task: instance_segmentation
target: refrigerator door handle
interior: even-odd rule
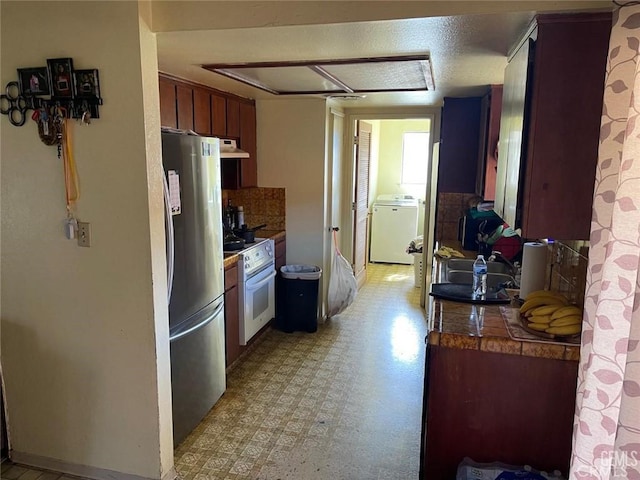
[[[166,247],[167,251],[167,300],[169,304],[171,296],[173,284],[174,270],[175,266],[174,262],[175,256],[175,250],[174,231],[170,200],[170,195],[166,176],[163,172],[163,189],[164,193],[165,215],[167,242]]]
[[[174,335],[170,336],[170,342],[173,342],[200,329],[204,327],[212,321],[222,313],[224,308],[224,301],[220,301],[211,314],[203,319],[199,320],[198,319],[194,325],[188,325],[185,329]]]

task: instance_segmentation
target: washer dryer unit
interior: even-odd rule
[[[413,264],[413,257],[406,253],[406,249],[417,236],[418,214],[418,199],[410,195],[398,194],[388,194],[378,196],[373,206],[370,253],[370,262]]]

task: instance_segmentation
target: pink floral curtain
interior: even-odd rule
[[[585,302],[585,322],[583,330],[574,431],[574,439],[570,479],[621,479],[640,480],[640,280],[640,112],[640,7],[631,2],[615,11],[608,57],[598,163],[596,175]]]

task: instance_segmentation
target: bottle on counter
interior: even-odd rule
[[[234,208],[231,203],[231,200],[229,199],[226,206],[224,214],[225,216],[225,220],[227,228],[231,229],[236,228],[236,225],[234,212]]]
[[[245,225],[244,213],[243,206],[238,206],[237,209],[237,228],[243,228],[243,225]]]
[[[487,292],[487,264],[484,258],[484,255],[478,255],[476,259],[473,264],[473,282],[472,291],[474,296],[477,297],[485,296]]]

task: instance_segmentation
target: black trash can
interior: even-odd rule
[[[321,267],[309,265],[284,265],[280,269],[277,285],[276,321],[276,328],[285,332],[304,331],[311,333],[317,331],[318,324],[317,317],[319,282],[322,272]]]

